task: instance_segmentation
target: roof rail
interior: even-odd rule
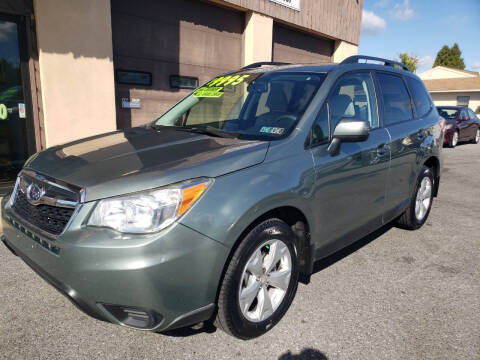
[[[342,61],[340,64],[349,64],[358,63],[360,59],[361,60],[371,60],[381,62],[386,66],[396,67],[407,71],[410,71],[408,67],[404,64],[400,62],[395,61],[376,57],[359,55],[354,55],[356,56],[351,56]]]
[[[248,69],[260,67],[264,65],[291,65],[290,63],[280,62],[257,62],[248,65],[242,68],[243,70]]]

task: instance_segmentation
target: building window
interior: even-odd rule
[[[171,75],[170,78],[170,87],[172,88],[187,89],[195,89],[197,88],[199,83],[199,79],[195,77],[182,76],[178,75]]]
[[[148,72],[132,70],[116,70],[116,82],[122,84],[136,85],[147,86],[152,86],[152,74]]]
[[[469,104],[470,96],[457,96],[457,106],[469,106]]]

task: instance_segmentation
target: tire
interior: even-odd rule
[[[259,224],[248,233],[235,251],[227,268],[220,289],[218,301],[218,312],[215,322],[216,326],[232,336],[245,340],[257,337],[267,332],[277,324],[288,310],[297,291],[299,270],[295,240],[295,235],[286,223],[278,219],[270,219]],[[273,258],[279,259],[271,272],[264,272],[265,266],[269,268]],[[250,301],[253,296],[245,296],[240,299],[240,294],[254,294],[256,291],[256,296]],[[267,295],[270,302],[263,302]],[[290,265],[290,277],[286,276]],[[273,255],[278,254],[284,254],[280,258]],[[281,284],[284,289],[275,287]],[[259,277],[253,274],[264,274]],[[290,263],[288,263],[288,255],[290,255]],[[271,303],[271,309],[267,304]],[[254,290],[244,291],[248,289]]]
[[[457,129],[454,134],[453,133],[451,140],[450,138],[449,147],[451,148],[455,148],[457,146],[459,137],[459,132]]]
[[[424,166],[417,180],[414,194],[408,206],[402,215],[397,220],[396,225],[401,228],[409,230],[416,230],[423,226],[429,215],[432,206],[434,189],[435,184],[432,169]],[[429,183],[429,192],[427,189]]]
[[[473,138],[471,141],[473,144],[478,144],[480,140],[480,128],[477,128],[477,129]]]

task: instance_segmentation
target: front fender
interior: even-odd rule
[[[312,158],[305,152],[285,159],[268,162],[233,173],[216,178],[214,183],[201,200],[181,219],[181,223],[229,247],[233,247],[235,243],[250,224],[266,213],[277,208],[287,206],[295,207],[305,215],[311,227],[314,223],[309,217],[311,213],[310,204],[314,176]]]

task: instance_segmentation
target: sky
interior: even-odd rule
[[[405,52],[418,56],[420,60],[417,73],[430,69],[433,65],[436,55],[443,45],[451,46],[458,42],[467,70],[480,71],[480,0],[364,0],[361,35],[358,53],[362,55],[376,56],[391,59],[398,59],[398,54]]]

